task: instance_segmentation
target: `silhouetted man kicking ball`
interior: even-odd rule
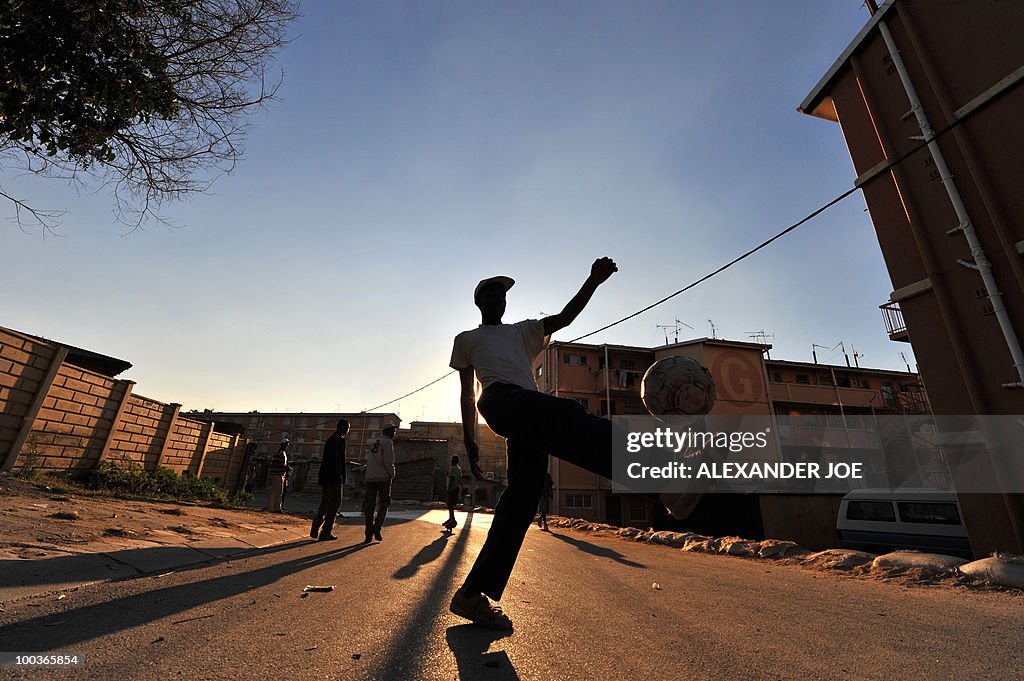
[[[544,485],[549,453],[608,479],[612,473],[612,425],[609,420],[590,415],[578,402],[538,392],[532,369],[533,360],[547,345],[550,335],[572,323],[588,303],[598,287],[618,270],[614,262],[607,257],[596,260],[583,286],[560,313],[540,320],[528,320],[509,325],[501,322],[506,308],[506,292],[515,284],[513,279],[501,276],[481,280],[474,292],[474,302],[481,311],[482,323],[478,328],[459,334],[455,340],[450,366],[461,373],[461,408],[466,449],[473,475],[483,480],[474,429],[478,407],[491,429],[507,439],[508,485],[499,500],[486,541],[468,577],[451,601],[450,611],[479,624],[499,629],[512,629],[512,621],[488,600],[500,600],[528,528],[534,517]],[[484,387],[478,404],[475,399],[474,373]]]

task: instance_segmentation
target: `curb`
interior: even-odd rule
[[[634,527],[621,527],[574,518],[552,516],[547,520],[550,526],[589,532],[608,532],[619,539],[669,546],[687,552],[697,552],[777,561],[819,570],[890,576],[909,574],[927,579],[947,579],[967,585],[979,582],[998,587],[1024,590],[1024,556],[1001,554],[971,562],[952,556],[903,550],[881,555],[846,549],[829,549],[815,553],[792,541],[771,539],[753,540],[736,537],[712,537],[692,532],[642,530]]]

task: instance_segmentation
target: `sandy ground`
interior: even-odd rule
[[[92,550],[98,545],[171,544],[229,536],[245,531],[304,526],[308,521],[299,517],[250,509],[226,509],[185,502],[124,499],[83,494],[8,477],[0,477],[0,553],[21,558],[42,557],[57,552],[82,552]]]

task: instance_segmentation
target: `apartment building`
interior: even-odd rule
[[[1022,200],[1024,139],[1019,121],[1024,120],[1024,39],[1024,2],[927,2],[888,0],[880,7],[869,0],[870,19],[798,108],[803,113],[840,124],[856,175],[855,184],[862,190],[892,285],[892,294],[881,306],[891,339],[911,343],[936,415],[1024,415],[1024,352],[1020,338],[1024,330],[1024,206]],[[1024,553],[1024,496],[996,493],[1000,481],[993,476],[992,493],[959,495],[975,554],[986,555],[995,550]],[[997,447],[990,431],[978,434]]]
[[[809,452],[819,461],[839,460],[852,449],[883,456],[882,442],[872,435],[865,417],[895,414],[929,414],[928,400],[919,376],[911,372],[766,359],[765,355],[770,346],[756,343],[703,338],[656,347],[552,343],[535,361],[534,368],[539,390],[578,401],[590,412],[601,416],[646,414],[639,392],[643,373],[655,360],[673,356],[689,356],[707,367],[716,381],[717,399],[711,415],[775,415],[777,421],[787,427],[780,440],[781,456],[792,461]],[[797,539],[810,546],[829,544],[835,533],[835,516],[841,494],[816,499],[804,494],[772,495],[739,498],[734,495],[707,495],[690,520],[692,526],[709,530]],[[645,526],[669,522],[660,506],[638,495],[612,493],[611,482],[553,457],[550,470],[556,486],[555,513],[616,524]],[[927,472],[934,477],[919,484],[938,486],[946,483],[940,458],[921,462],[936,465]],[[918,466],[908,474],[921,474]]]

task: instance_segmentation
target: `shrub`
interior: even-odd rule
[[[137,464],[103,461],[81,481],[87,488],[118,494],[158,497],[168,497],[180,500],[193,501],[203,501],[224,504],[228,504],[228,497],[224,490],[210,481],[185,474],[181,475],[165,467],[160,467],[155,471],[147,471]]]

